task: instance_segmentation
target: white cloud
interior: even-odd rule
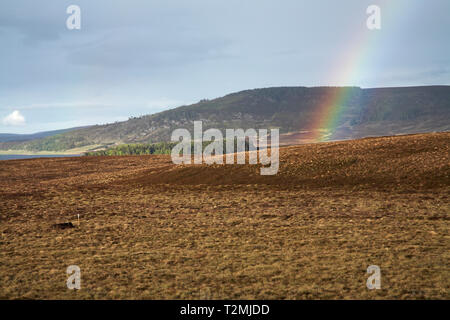
[[[15,126],[24,125],[25,123],[25,118],[17,109],[10,114],[3,118],[3,124],[8,125]]]

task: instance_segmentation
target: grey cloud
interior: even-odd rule
[[[15,29],[21,33],[24,43],[31,45],[35,45],[42,41],[55,41],[59,39],[61,34],[64,30],[64,25],[61,23],[65,21],[63,2],[33,1],[22,1],[24,0],[10,1],[6,0],[2,5],[2,10],[0,10],[0,29]]]
[[[232,41],[217,37],[201,36],[184,32],[167,32],[163,37],[159,34],[153,31],[131,28],[123,28],[109,31],[107,36],[99,36],[99,40],[89,45],[74,49],[69,52],[67,58],[70,63],[77,65],[101,67],[120,68],[136,67],[140,68],[151,69],[160,68],[166,66],[176,66],[191,63],[197,61],[203,61],[211,59],[225,58],[233,56],[226,50]]]
[[[259,87],[287,85],[337,85],[350,84],[364,87],[433,84],[450,84],[449,66],[450,46],[448,39],[450,2],[446,0],[423,1],[417,0],[360,0],[337,1],[331,0],[314,1],[298,0],[133,0],[121,1],[99,0],[0,0],[0,115],[4,116],[13,111],[9,106],[24,106],[23,113],[27,120],[26,128],[36,128],[50,118],[61,124],[81,119],[95,123],[106,113],[117,118],[163,110],[164,106],[151,101],[197,101],[202,98],[212,98],[243,89]],[[382,7],[382,29],[376,33],[365,31],[366,6],[378,2]],[[71,3],[81,6],[81,30],[67,30],[65,23],[67,16],[66,9]],[[345,58],[353,56],[355,60],[347,66]]]

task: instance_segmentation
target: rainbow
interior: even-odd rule
[[[315,113],[315,117],[312,121],[310,129],[312,133],[312,139],[318,142],[326,141],[333,135],[337,128],[342,115],[347,111],[349,97],[350,97],[356,87],[327,87],[326,90],[325,95],[319,104]]]
[[[340,122],[341,117],[347,110],[349,99],[354,93],[357,88],[355,83],[362,74],[363,70],[370,66],[371,62],[371,58],[381,31],[373,31],[369,30],[363,25],[355,35],[351,42],[352,44],[346,52],[336,59],[337,65],[331,73],[329,79],[346,87],[328,87],[324,88],[325,94],[317,107],[314,118],[311,122],[309,128],[313,140],[317,142],[329,140],[335,132]],[[380,6],[382,10],[382,25],[387,20],[391,20],[388,16],[393,16],[393,10],[391,3],[383,2]]]

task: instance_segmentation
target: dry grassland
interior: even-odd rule
[[[143,156],[54,158],[0,161],[0,298],[43,299],[170,299],[307,299],[450,298],[450,252],[449,217],[450,166],[449,158],[450,132],[369,139],[288,147],[280,149],[280,170],[276,176],[260,176],[258,165],[173,165],[169,156]],[[381,290],[366,289],[367,267],[373,264],[381,267]],[[73,263],[81,268],[81,290],[68,290],[66,268]],[[51,225],[71,221],[75,227],[59,230]],[[77,213],[82,221],[78,226]]]

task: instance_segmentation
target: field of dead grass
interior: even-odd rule
[[[309,299],[377,299],[381,298],[450,299],[450,253],[449,216],[450,166],[449,157],[450,133],[436,133],[295,146],[280,149],[280,168],[277,176],[260,176],[257,165],[173,165],[169,156],[143,156],[54,158],[0,161],[0,298],[47,299],[170,299]],[[368,290],[366,286],[368,265],[378,265],[381,269],[381,290]],[[73,264],[81,267],[81,290],[68,290],[66,268]],[[75,227],[62,230],[53,228],[54,223],[72,222]],[[78,226],[77,213],[81,218]]]

